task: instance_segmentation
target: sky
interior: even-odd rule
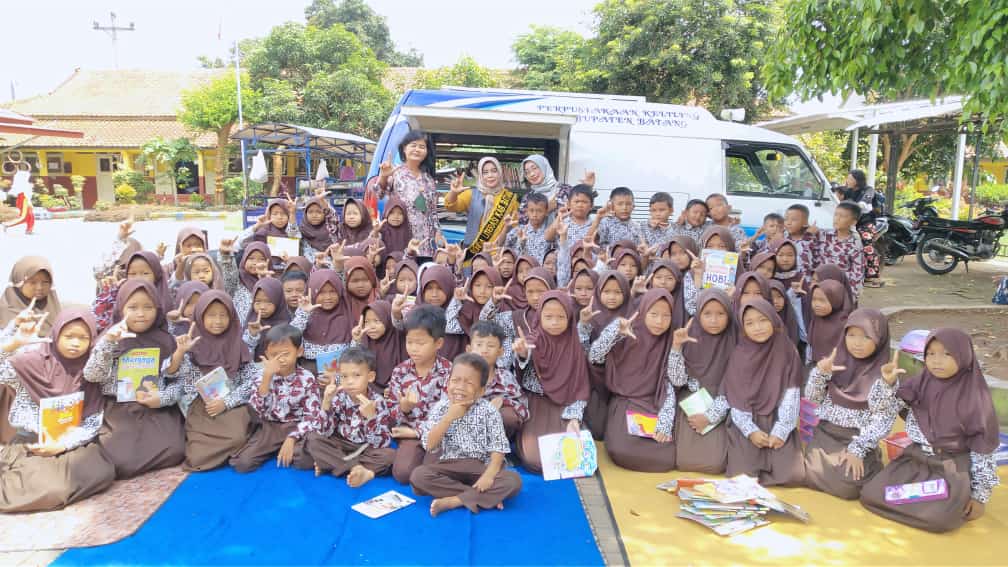
[[[0,59],[0,105],[11,100],[12,83],[17,99],[49,92],[73,73],[75,68],[103,69],[114,68],[117,56],[119,68],[198,69],[198,55],[227,57],[228,46],[236,39],[265,36],[273,26],[288,21],[304,22],[304,10],[310,0],[173,0],[169,2],[144,0],[51,0],[45,3],[44,12],[59,16],[43,18],[39,2],[17,2],[4,5],[5,26],[0,31],[0,42],[6,55]],[[366,0],[376,12],[386,17],[392,37],[401,51],[413,47],[422,53],[427,68],[453,64],[462,54],[469,54],[485,67],[510,68],[516,65],[510,48],[515,38],[534,24],[555,26],[590,35],[592,17],[591,10],[598,0],[508,0],[503,10],[500,4],[468,0],[428,0],[420,3],[397,0]],[[118,27],[135,23],[135,31],[119,32],[115,51],[109,33],[93,29],[93,21],[107,27],[111,23],[110,12],[116,12]],[[803,111],[838,106],[838,100],[802,105]]]

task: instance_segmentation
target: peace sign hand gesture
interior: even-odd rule
[[[299,298],[298,303],[298,309],[308,314],[321,306],[312,302],[312,290],[308,289],[306,295]]]
[[[361,315],[358,322],[356,326],[352,328],[351,333],[353,342],[360,344],[364,336],[365,330],[364,317],[365,316]]]
[[[906,370],[898,367],[898,351],[894,351],[890,362],[882,366],[881,370],[882,376],[886,383],[891,386],[895,385],[900,375],[906,374]]]
[[[650,283],[653,274],[646,277],[644,276],[637,276],[633,281],[631,289],[632,295],[640,295],[646,293],[648,284]]]
[[[523,360],[527,360],[531,354],[531,350],[535,348],[535,344],[530,344],[520,326],[517,330],[520,337],[512,342],[512,351]]]
[[[344,254],[344,250],[346,245],[346,239],[344,239],[338,244],[334,244],[329,247],[327,251],[331,258],[334,266],[341,265],[348,259]]]
[[[838,351],[838,350],[835,346],[831,353],[831,354],[821,360],[817,364],[817,369],[822,373],[831,375],[835,372],[845,370],[846,366],[836,365],[834,364]]]
[[[137,336],[128,330],[126,319],[124,319],[110,328],[105,335],[108,340],[114,343],[126,338],[133,338]]]
[[[176,355],[180,356],[190,351],[200,339],[200,337],[194,337],[193,334],[196,329],[196,325],[191,325],[189,331],[185,334],[176,337]]]
[[[630,318],[618,318],[618,335],[636,340],[637,338],[633,331],[633,323],[639,315],[639,312],[635,312]]]
[[[495,303],[497,303],[504,299],[512,300],[512,297],[506,293],[506,288],[502,286],[496,286],[493,290],[491,299]]]
[[[599,311],[593,311],[594,296],[590,298],[589,303],[586,307],[581,310],[579,316],[579,321],[582,325],[586,325],[590,324],[595,315],[602,313]]]
[[[452,180],[450,186],[450,193],[455,196],[459,195],[461,193],[465,190],[464,179],[465,181],[465,176],[464,172],[459,172]]]
[[[383,297],[388,294],[392,284],[395,281],[392,273],[388,273],[380,282],[380,292]]]
[[[689,335],[689,330],[693,322],[693,318],[690,318],[684,327],[677,329],[673,332],[673,349],[680,352],[682,348],[687,342],[698,343],[697,339]]]
[[[257,318],[254,322],[250,320],[247,326],[250,336],[254,337],[258,337],[261,333],[271,328],[271,326],[267,325],[262,325],[262,312],[257,310]]]

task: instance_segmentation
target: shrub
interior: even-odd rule
[[[127,185],[135,189],[136,193],[136,200],[139,202],[149,202],[155,191],[155,185],[144,176],[142,172],[137,171],[125,168],[121,168],[113,174],[113,183],[116,188],[122,185]]]
[[[224,180],[225,204],[235,206],[241,206],[244,195],[242,179],[239,175],[238,177],[231,177]],[[263,193],[263,184],[248,180],[249,196]]]
[[[115,204],[104,201],[97,201],[94,206],[95,210],[100,211],[106,211],[111,210]]]
[[[206,200],[202,195],[198,194],[191,194],[189,197],[189,203],[193,208],[200,209],[204,209],[206,206]]]
[[[127,184],[116,186],[115,191],[115,199],[117,203],[126,204],[135,204],[136,200],[137,192],[135,188]]]
[[[976,196],[977,206],[982,209],[987,207],[998,208],[1008,206],[1008,184],[983,184],[976,187]],[[968,190],[964,188],[964,193]]]

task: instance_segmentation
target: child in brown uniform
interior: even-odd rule
[[[481,397],[488,380],[490,367],[482,357],[473,353],[465,353],[456,357],[447,388],[447,396],[433,407],[427,419],[421,426],[421,440],[426,451],[438,454],[438,462],[417,467],[409,478],[415,494],[435,496],[429,512],[436,517],[440,512],[464,506],[476,514],[480,509],[503,508],[502,501],[520,492],[521,480],[515,471],[504,470],[505,458],[510,449],[500,414],[491,403]]]

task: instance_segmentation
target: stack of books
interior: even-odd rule
[[[680,510],[677,517],[697,522],[722,536],[729,536],[748,531],[771,523],[768,515],[772,512],[790,515],[804,522],[808,522],[810,517],[798,507],[781,501],[759,484],[755,478],[740,475],[729,479],[680,479],[659,484],[657,489],[677,494],[680,500]]]

